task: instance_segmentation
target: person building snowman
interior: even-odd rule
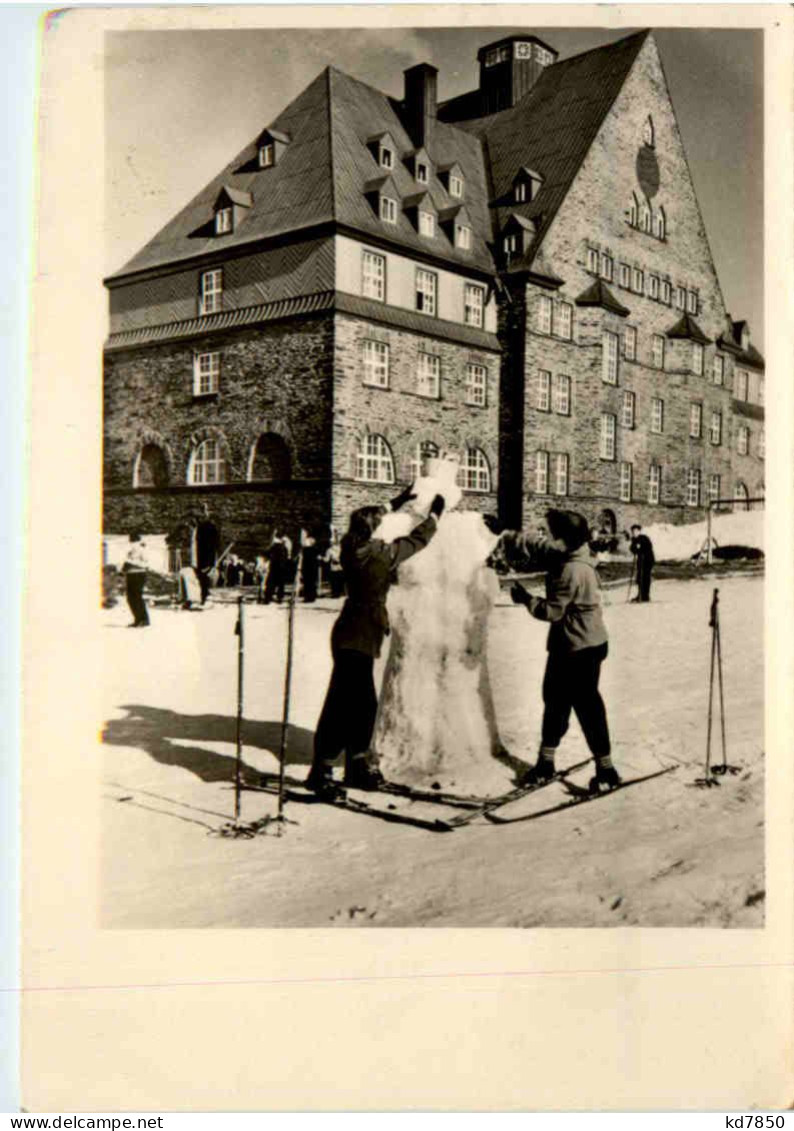
[[[396,580],[399,565],[424,548],[432,538],[445,505],[444,497],[437,493],[431,502],[428,516],[407,534],[388,543],[374,536],[386,511],[383,506],[365,506],[351,513],[348,532],[342,539],[340,557],[348,596],[331,632],[333,667],[330,682],[315,734],[313,762],[305,786],[324,800],[333,800],[341,793],[332,776],[332,764],[341,752],[345,752],[344,786],[367,790],[377,789],[384,781],[380,771],[370,763],[369,750],[375,724],[378,701],[374,680],[374,665],[389,629],[386,599],[389,588]],[[391,502],[391,509],[396,510],[416,497],[411,485]]]
[[[543,562],[546,570],[546,597],[531,596],[518,582],[513,584],[510,594],[514,603],[524,605],[533,617],[550,624],[547,643],[547,659],[542,688],[544,707],[541,743],[537,763],[526,770],[519,785],[539,784],[554,776],[556,750],[568,729],[571,711],[575,712],[596,765],[596,772],[590,783],[591,790],[611,789],[621,785],[621,779],[611,760],[611,745],[606,709],[598,687],[601,666],[608,654],[608,639],[603,617],[598,581],[588,543],[590,531],[587,520],[577,512],[565,510],[549,510],[546,515],[547,537],[507,532],[502,537]]]

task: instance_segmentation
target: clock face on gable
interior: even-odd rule
[[[638,152],[636,160],[636,173],[639,184],[647,199],[651,200],[658,192],[660,187],[660,172],[655,149],[648,145],[643,145]]]

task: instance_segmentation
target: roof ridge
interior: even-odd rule
[[[620,39],[578,52],[578,53],[557,60],[546,68],[546,71],[550,71],[554,68],[582,58],[586,56],[613,49],[628,42],[633,39],[644,39],[654,31],[650,26],[637,32],[632,32]]]

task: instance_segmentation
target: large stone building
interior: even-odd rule
[[[405,71],[404,99],[396,101],[329,66],[119,272],[109,278],[110,333],[105,350],[105,530],[194,531],[192,553],[207,560],[222,540],[250,553],[264,546],[275,526],[343,524],[353,506],[386,499],[420,470],[425,456],[447,452],[459,456],[466,503],[516,523],[535,522],[549,505],[570,505],[607,524],[699,518],[708,499],[756,496],[763,488],[763,360],[750,343],[748,327],[727,314],[653,35],[645,31],[564,61],[534,35],[512,36],[481,48],[479,89],[438,105],[435,68],[424,63]]]

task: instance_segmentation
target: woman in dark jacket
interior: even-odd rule
[[[374,683],[374,661],[380,654],[383,639],[389,631],[386,597],[400,564],[425,547],[434,535],[438,519],[444,508],[444,498],[438,494],[433,500],[428,517],[416,526],[410,534],[388,543],[372,537],[386,511],[380,506],[363,507],[352,513],[348,532],[342,540],[341,560],[348,596],[332,629],[331,642],[334,663],[330,683],[315,735],[313,763],[306,782],[307,787],[326,800],[333,800],[340,791],[332,777],[332,764],[341,752],[346,753],[344,785],[360,789],[377,789],[383,780],[378,770],[369,765],[368,755],[377,709],[377,696]],[[414,497],[410,487],[391,503],[394,511]]]
[[[588,544],[589,528],[586,519],[577,512],[550,510],[547,515],[547,524],[551,538],[545,540],[514,536],[525,550],[531,550],[543,560],[547,569],[545,598],[531,596],[517,583],[512,586],[511,595],[514,602],[525,605],[532,616],[550,624],[547,646],[548,654],[543,683],[544,713],[542,727],[542,742],[537,763],[526,772],[522,784],[534,784],[554,776],[556,750],[569,725],[571,710],[575,712],[596,764],[596,773],[590,789],[615,788],[621,780],[611,761],[611,746],[606,710],[598,688],[601,664],[607,656],[608,646],[602,610],[599,585]]]

